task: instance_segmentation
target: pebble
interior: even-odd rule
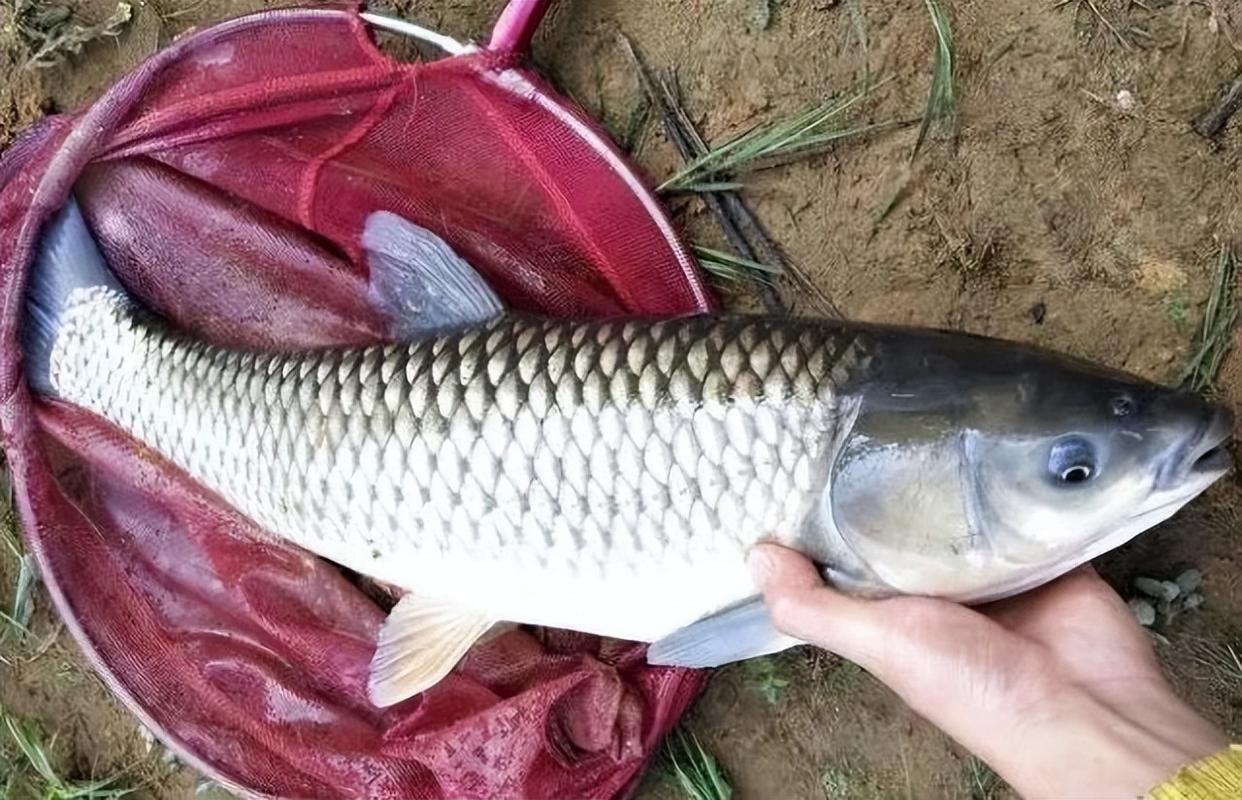
[[[1182,593],[1178,584],[1171,581],[1161,581],[1145,577],[1139,577],[1134,580],[1135,589],[1151,597],[1172,602]]]
[[[1188,595],[1195,592],[1202,586],[1203,580],[1203,576],[1200,570],[1192,568],[1183,572],[1175,578],[1175,582],[1179,588],[1182,595]]]
[[[1156,621],[1156,611],[1150,602],[1137,598],[1129,600],[1129,606],[1139,624],[1145,627],[1151,626]]]

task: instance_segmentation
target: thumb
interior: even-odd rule
[[[897,597],[872,601],[846,595],[825,584],[812,563],[797,552],[766,543],[755,547],[749,560],[774,625],[784,633],[833,652],[863,667],[899,694],[911,706],[970,747],[980,713],[1009,707],[1017,691],[1037,683],[1046,666],[1037,648],[1024,647],[1022,639],[981,614],[951,602],[917,597]]]
[[[807,592],[827,587],[815,566],[810,560],[794,550],[774,544],[762,543],[753,547],[749,555],[748,563],[762,593],[782,596]]]
[[[795,551],[775,544],[758,544],[750,552],[749,563],[774,625],[784,633],[834,652],[865,667],[874,664],[886,634],[885,623],[874,603],[845,595],[826,585],[812,561]]]

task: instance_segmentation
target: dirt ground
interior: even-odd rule
[[[1177,379],[1208,296],[1213,252],[1242,234],[1239,200],[1242,118],[1212,143],[1191,132],[1189,125],[1242,66],[1242,9],[1227,0],[1094,0],[1106,23],[1083,7],[1025,0],[945,0],[956,37],[958,114],[952,129],[937,132],[911,166],[914,127],[845,142],[826,155],[759,175],[746,195],[775,237],[849,317],[953,327],[1039,343],[1164,381]],[[933,36],[922,0],[859,0],[867,46],[863,47],[846,0],[562,0],[534,45],[534,59],[546,75],[618,131],[639,102],[640,88],[617,37],[628,34],[652,64],[677,68],[692,113],[712,140],[793,112],[870,74],[886,79],[857,119],[878,122],[921,114],[931,75]],[[796,651],[772,659],[762,675],[753,664],[722,669],[686,722],[730,773],[738,797],[860,798],[996,798],[1009,796],[974,771],[972,761],[863,672],[829,657]],[[1166,624],[1155,639],[1166,670],[1196,707],[1242,737],[1242,682],[1204,665],[1204,646],[1242,645],[1242,594],[1237,477],[1222,482],[1173,520],[1100,563],[1127,597],[1135,575],[1171,578],[1190,565],[1204,572],[1206,604]],[[153,797],[193,797],[197,777],[164,761],[90,673],[63,632],[40,656],[32,651],[57,628],[43,597],[36,597],[35,643],[0,651],[0,706],[58,733],[56,762],[76,775],[127,768]],[[118,39],[96,42],[57,67],[23,69],[28,52],[11,23],[11,2],[0,7],[0,146],[38,116],[83,102],[186,27],[271,4],[255,0],[138,0]],[[501,0],[404,0],[386,7],[459,37],[482,37]],[[665,176],[678,164],[674,151],[652,126],[633,156],[653,176]],[[694,241],[723,244],[711,218],[695,201],[675,200],[676,220]],[[1217,390],[1236,406],[1242,406],[1242,347],[1235,348]],[[84,20],[101,21],[117,6],[113,0],[85,0],[74,6]],[[640,791],[650,797],[678,797],[674,784],[657,770]],[[0,586],[12,587],[16,566],[6,552]],[[809,307],[787,286],[784,294],[798,309]]]

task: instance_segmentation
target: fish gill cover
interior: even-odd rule
[[[710,297],[658,206],[593,122],[571,109],[517,60],[546,2],[513,2],[489,48],[413,65],[382,54],[354,4],[264,12],[189,34],[146,62],[85,109],[43,120],[10,147],[0,161],[0,426],[27,539],[61,615],[107,683],[180,757],[225,784],[252,795],[314,797],[614,796],[632,785],[659,742],[701,686],[701,673],[646,666],[641,646],[558,631],[512,631],[475,648],[460,668],[429,692],[390,709],[376,709],[366,698],[367,671],[384,610],[333,566],[294,548],[260,538],[255,527],[143,447],[81,409],[32,399],[20,368],[20,341],[26,273],[45,221],[75,192],[113,268],[139,298],[185,330],[215,343],[271,348],[359,344],[383,340],[386,322],[369,300],[359,238],[368,213],[387,208],[436,231],[482,272],[510,307],[557,315],[674,314],[709,309]]]

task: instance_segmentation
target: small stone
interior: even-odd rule
[[[1156,617],[1156,611],[1150,602],[1139,598],[1134,598],[1129,601],[1129,606],[1139,624],[1145,627],[1149,627],[1154,624]]]
[[[1187,595],[1182,603],[1187,610],[1193,610],[1201,607],[1204,603],[1205,599],[1203,594],[1198,592],[1194,592]]]
[[[765,31],[769,29],[772,23],[774,10],[774,0],[752,0],[753,4],[750,16],[750,21],[753,29],[760,31]]]
[[[1133,111],[1137,106],[1137,100],[1134,94],[1129,90],[1123,89],[1117,92],[1115,100],[1118,109],[1127,113]]]
[[[1189,280],[1185,268],[1174,260],[1149,256],[1142,258],[1133,275],[1136,286],[1145,294],[1154,299],[1162,299],[1185,289]]]
[[[1179,588],[1182,595],[1189,595],[1195,592],[1202,586],[1203,580],[1203,576],[1200,570],[1192,568],[1186,570],[1175,578],[1175,582]]]
[[[1134,580],[1134,585],[1137,590],[1150,597],[1170,602],[1178,597],[1181,591],[1177,584],[1170,581],[1161,581],[1146,577],[1139,577]]]

